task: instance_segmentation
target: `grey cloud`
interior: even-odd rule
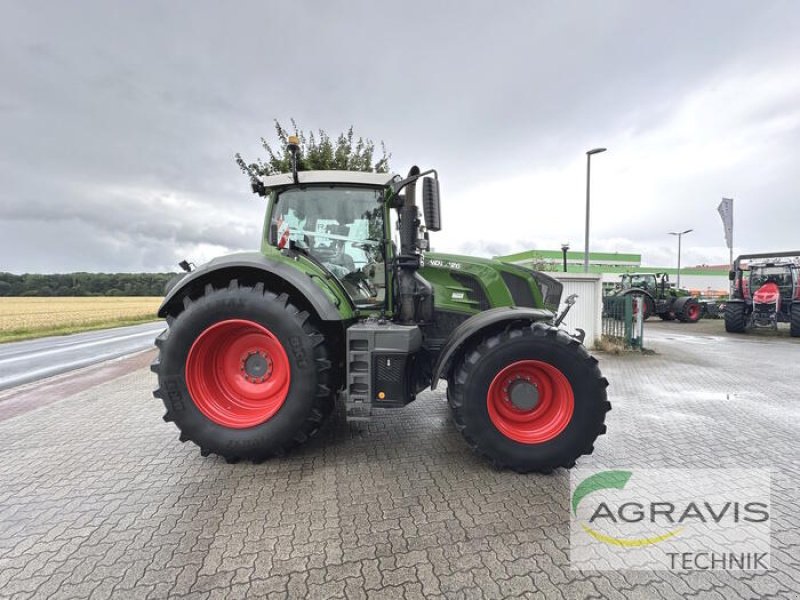
[[[676,111],[699,89],[780,64],[798,67],[800,10],[795,3],[679,2],[666,6],[636,2],[575,3],[406,3],[392,7],[372,3],[224,4],[208,2],[116,3],[7,3],[0,35],[0,269],[51,271],[85,269],[134,270],[162,268],[206,244],[232,249],[257,247],[263,208],[232,161],[233,153],[260,156],[259,136],[271,134],[271,119],[296,117],[303,127],[338,131],[354,123],[359,133],[387,143],[398,171],[416,163],[438,167],[443,176],[445,215],[472,186],[534,169],[561,169],[590,146],[621,138],[635,145],[652,132],[668,126]],[[613,189],[598,189],[598,198],[620,217],[615,224],[597,224],[597,240],[625,237],[634,245],[651,244],[665,226],[689,220],[698,227],[697,246],[722,245],[714,211],[697,203],[730,194],[743,198],[737,208],[744,245],[790,244],[796,235],[790,219],[767,217],[795,210],[798,128],[786,125],[746,173],[739,165],[711,170],[704,175],[664,172],[658,196],[634,210],[615,204]],[[796,106],[779,96],[739,115],[742,129],[788,117]],[[462,232],[453,249],[513,251],[531,243],[515,238],[499,243],[480,239],[481,229]],[[581,194],[574,199],[575,230],[550,231],[544,223],[531,236],[580,239]],[[193,201],[190,212],[156,200],[171,195]],[[121,190],[113,198],[98,196],[98,190]],[[732,96],[723,102],[733,106],[745,99]],[[707,135],[699,122],[696,137]]]

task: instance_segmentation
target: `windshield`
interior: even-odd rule
[[[637,288],[641,288],[646,289],[652,286],[654,279],[653,275],[623,275],[622,280],[622,286],[624,289]]]
[[[771,267],[752,267],[751,285],[758,288],[768,282],[772,282],[781,287],[790,287],[792,284],[792,274],[789,266],[775,266]]]
[[[293,189],[282,192],[277,198],[272,215],[272,224],[277,233],[275,243],[280,249],[290,244],[312,256],[340,280],[357,305],[369,305],[382,303],[385,297],[385,276],[382,244],[384,227],[381,191],[377,189],[310,186],[303,189]]]

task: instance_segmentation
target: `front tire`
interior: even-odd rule
[[[702,317],[702,306],[693,298],[688,300],[684,303],[680,313],[677,316],[680,321],[686,323],[695,323]]]
[[[791,312],[790,329],[790,333],[791,337],[800,337],[800,302],[793,302],[790,308]]]
[[[668,310],[657,314],[662,321],[671,321],[675,320],[676,316],[675,313],[670,310]]]
[[[448,398],[456,426],[472,449],[500,468],[510,468],[518,472],[549,472],[558,467],[571,468],[579,456],[592,453],[594,440],[605,431],[605,414],[610,408],[606,393],[607,382],[600,372],[596,361],[578,341],[558,329],[542,323],[516,328],[487,336],[464,354],[455,368],[448,384]]]
[[[746,305],[742,302],[730,302],[726,304],[724,315],[726,332],[733,333],[743,333],[745,332],[747,320],[745,312]]]
[[[278,295],[264,290],[263,284],[241,288],[234,280],[226,289],[215,289],[209,285],[200,299],[183,301],[185,308],[155,342],[160,351],[152,369],[158,376],[159,387],[153,394],[162,400],[166,408],[165,421],[173,421],[179,429],[181,442],[191,440],[200,447],[202,455],[218,454],[230,462],[246,459],[258,462],[304,442],[316,433],[333,408],[333,400],[329,385],[330,364],[324,339],[309,314],[293,305],[286,294]]]

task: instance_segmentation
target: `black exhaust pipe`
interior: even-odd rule
[[[401,323],[408,324],[432,320],[433,315],[433,303],[432,286],[416,272],[420,267],[420,251],[418,241],[418,235],[420,224],[415,195],[416,181],[412,181],[405,189],[404,201],[400,209],[400,253],[397,259],[397,292],[398,318]],[[420,170],[416,165],[409,170],[408,178],[420,175]]]

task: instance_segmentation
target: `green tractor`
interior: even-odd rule
[[[676,319],[682,322],[694,323],[700,319],[703,313],[703,305],[686,290],[672,287],[667,273],[626,273],[620,276],[620,282],[614,293],[606,299],[606,312],[611,313],[622,298],[629,296],[642,297],[643,317],[644,321],[654,315],[658,315],[662,320],[671,321]]]
[[[472,449],[498,466],[522,472],[549,472],[558,467],[572,467],[579,456],[591,453],[596,438],[605,432],[608,383],[578,337],[557,328],[562,285],[547,275],[498,261],[428,252],[428,232],[440,230],[438,174],[433,170],[423,173],[415,166],[406,178],[390,174],[336,171],[303,171],[264,177],[253,184],[254,191],[268,199],[261,251],[219,257],[171,281],[158,313],[169,325],[155,342],[160,352],[151,369],[159,376],[155,394],[166,406],[165,420],[177,424],[181,441],[193,441],[204,456],[216,453],[231,463],[243,459],[257,462],[282,453],[314,436],[332,412],[338,398],[350,420],[370,419],[375,409],[399,409],[414,400],[417,394],[444,381],[455,425]],[[421,225],[415,187],[421,179],[425,226]]]

